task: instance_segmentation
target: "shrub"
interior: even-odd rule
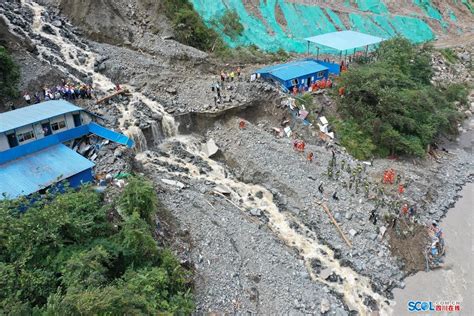
[[[0,46],[0,99],[7,97],[18,97],[17,85],[20,77],[19,72],[18,66],[17,66],[8,52],[3,46]]]
[[[240,21],[239,17],[236,11],[227,10],[221,17],[219,21],[223,28],[223,32],[227,35],[233,39],[237,38],[244,30],[244,28]]]

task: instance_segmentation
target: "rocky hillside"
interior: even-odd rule
[[[420,0],[408,1],[366,0],[343,0],[324,2],[317,0],[236,0],[232,1],[220,0],[190,0],[195,9],[207,23],[223,36],[226,42],[231,46],[249,45],[253,44],[264,50],[275,51],[282,48],[288,51],[303,53],[307,48],[304,38],[328,32],[350,29],[386,38],[400,34],[415,42],[423,42],[441,38],[464,35],[473,29],[472,23],[474,8],[470,1],[442,1]],[[172,35],[170,23],[163,13],[163,1],[141,0],[137,1],[121,0],[115,1],[103,0],[97,1],[87,0],[79,2],[72,0],[41,0],[42,3],[51,5],[59,9],[61,13],[69,17],[76,25],[80,25],[93,39],[110,42],[128,44],[141,40],[146,33],[158,34],[165,37]],[[245,30],[238,36],[228,36],[220,19],[227,11],[234,11]]]

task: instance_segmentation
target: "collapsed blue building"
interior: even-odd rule
[[[133,141],[126,136],[101,126],[95,122],[98,116],[63,100],[57,100],[36,104],[0,114],[0,198],[15,198],[28,195],[48,188],[61,181],[68,181],[70,186],[75,187],[93,180],[93,168],[95,164],[72,149],[76,141],[87,135],[93,134],[99,137],[130,147],[134,145]]]

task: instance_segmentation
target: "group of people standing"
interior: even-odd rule
[[[92,99],[93,97],[94,91],[91,85],[85,84],[75,84],[68,82],[63,82],[62,84],[54,87],[44,87],[41,92],[37,92],[32,95],[29,94],[29,92],[24,92],[23,97],[24,101],[28,104],[36,104],[44,101],[64,99],[68,100],[83,99]]]
[[[217,81],[211,85],[211,90],[214,94],[214,105],[217,105],[217,103],[222,103],[222,90],[226,90],[226,83],[230,83],[235,81],[236,80],[240,81],[241,79],[241,69],[242,68],[238,67],[236,69],[229,72],[227,71],[222,70],[220,73],[220,81],[221,82]],[[232,89],[232,86],[228,88],[228,89]]]

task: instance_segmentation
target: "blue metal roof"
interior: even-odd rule
[[[57,116],[76,111],[82,111],[83,109],[63,100],[53,100],[32,105],[3,113],[0,113],[0,133],[4,132],[28,125]]]
[[[68,178],[83,171],[93,167],[95,164],[64,145],[59,144],[18,159],[0,165],[0,200],[2,193],[6,193],[8,198],[15,198],[22,195],[28,195],[57,182]]]
[[[366,46],[376,44],[385,40],[386,39],[362,33],[353,31],[342,31],[338,32],[333,32],[311,37],[305,39],[305,40],[341,51],[349,50]]]
[[[327,70],[328,68],[312,60],[302,60],[298,61],[266,67],[258,70],[255,72],[261,74],[268,73],[280,79],[285,81],[323,71]]]

